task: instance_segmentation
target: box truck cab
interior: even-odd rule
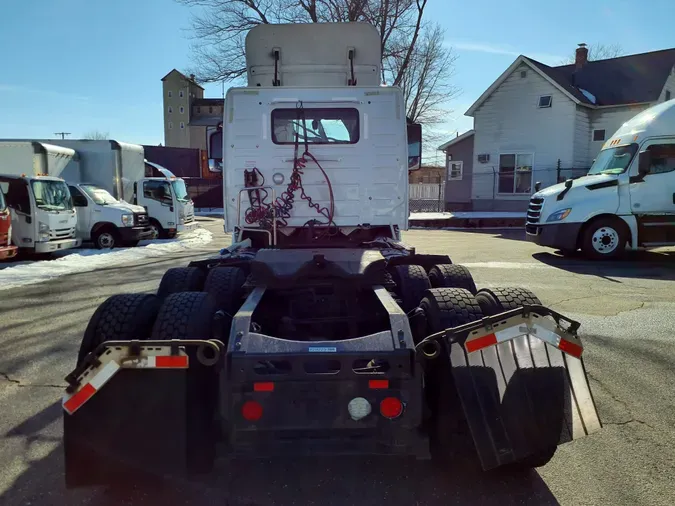
[[[79,236],[85,241],[92,241],[98,249],[108,249],[121,246],[135,247],[140,240],[153,238],[146,210],[142,207],[117,200],[104,187],[91,183],[68,183],[69,188],[78,217],[77,231]]]
[[[11,232],[12,228],[11,223],[11,215],[2,191],[0,191],[0,260],[11,258],[17,255],[18,248],[11,244]]]
[[[38,142],[0,142],[0,186],[11,214],[12,235],[11,240],[16,246],[29,252],[46,253],[78,247],[82,240],[76,237],[77,217],[68,188],[63,179],[49,174],[59,174],[63,169],[77,155],[73,150]]]
[[[537,192],[532,196],[527,214],[526,229],[528,239],[538,244],[570,252],[580,249],[591,258],[610,258],[619,256],[626,248],[633,249],[675,245],[675,99],[648,108],[623,124],[604,145],[586,176],[555,185]]]
[[[176,177],[171,171],[160,165],[144,160],[146,169],[145,173],[152,177],[145,177],[138,182],[136,189],[136,200],[139,204],[146,208],[151,219],[151,226],[156,237],[173,237],[178,233],[194,230],[198,225],[195,219],[193,202],[189,196],[185,182],[182,178]]]

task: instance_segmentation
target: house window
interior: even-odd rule
[[[448,161],[448,168],[447,172],[448,176],[448,180],[462,180],[463,174],[463,161]]]
[[[184,126],[185,128],[184,122],[180,122],[180,128],[183,129],[184,129]]]
[[[199,114],[200,114],[200,108],[198,105],[196,108],[196,113]]]
[[[605,139],[605,130],[603,129],[597,129],[593,131],[593,141],[604,141]]]
[[[168,108],[168,113],[171,114],[172,112],[172,108],[170,105]]]
[[[168,128],[171,129],[173,128],[173,123],[171,122],[168,123]]]
[[[213,107],[211,106],[209,106],[209,112],[210,114],[213,113]]]
[[[182,115],[184,112],[184,107],[182,106],[180,106],[179,111]]]
[[[671,92],[668,90],[666,90],[665,93],[665,101],[667,101],[671,99]]]
[[[184,94],[183,90],[180,90],[179,93],[179,97],[182,98],[184,97]]]
[[[539,96],[538,108],[550,108],[552,105],[552,96],[550,95]]]
[[[527,72],[528,71],[524,70],[520,72],[520,77],[522,78],[526,78],[527,74]]]
[[[171,98],[172,96],[172,92],[170,89],[168,92],[168,97]]]
[[[498,192],[501,194],[531,194],[531,189],[533,158],[533,154],[500,154]]]

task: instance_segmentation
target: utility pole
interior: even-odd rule
[[[61,139],[64,140],[66,135],[71,135],[71,133],[65,132],[58,132],[54,133],[54,135],[61,136]]]

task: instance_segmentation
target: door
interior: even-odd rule
[[[0,187],[5,195],[6,203],[10,210],[12,227],[12,243],[17,246],[24,247],[34,247],[37,225],[32,214],[32,210],[28,184],[24,179],[10,179],[0,182]]]
[[[138,204],[146,208],[149,217],[158,221],[163,228],[175,228],[176,226],[174,215],[173,201],[169,182],[164,180],[145,180],[141,180],[142,186],[142,191],[138,192]]]
[[[91,231],[93,218],[91,215],[96,206],[90,206],[87,198],[76,186],[70,185],[69,186],[70,193],[73,200],[73,204],[77,214],[77,236],[85,240],[89,240]]]
[[[631,177],[630,189],[631,207],[632,213],[636,215],[638,223],[638,233],[640,242],[645,245],[670,244],[675,243],[675,138],[671,139],[656,139],[647,143],[643,148],[651,152],[651,165],[649,171],[643,178]],[[634,165],[636,172],[637,162],[637,156]]]
[[[631,199],[631,208],[634,214],[675,214],[675,138],[673,139],[649,141],[645,148],[651,152],[652,163],[649,173],[640,181],[636,181],[636,177],[631,177],[630,191]],[[634,165],[636,172],[637,164],[637,156]]]

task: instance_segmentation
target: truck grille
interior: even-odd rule
[[[143,213],[134,213],[134,225],[137,226],[147,226],[149,223],[149,219],[147,214]]]
[[[65,228],[61,229],[51,229],[49,233],[50,240],[58,240],[71,238],[75,236],[75,228]]]
[[[539,223],[539,221],[544,200],[543,198],[531,198],[530,203],[527,214],[527,224],[535,224]]]
[[[184,219],[184,223],[190,223],[195,220],[194,214],[190,214],[192,215],[186,215]]]

